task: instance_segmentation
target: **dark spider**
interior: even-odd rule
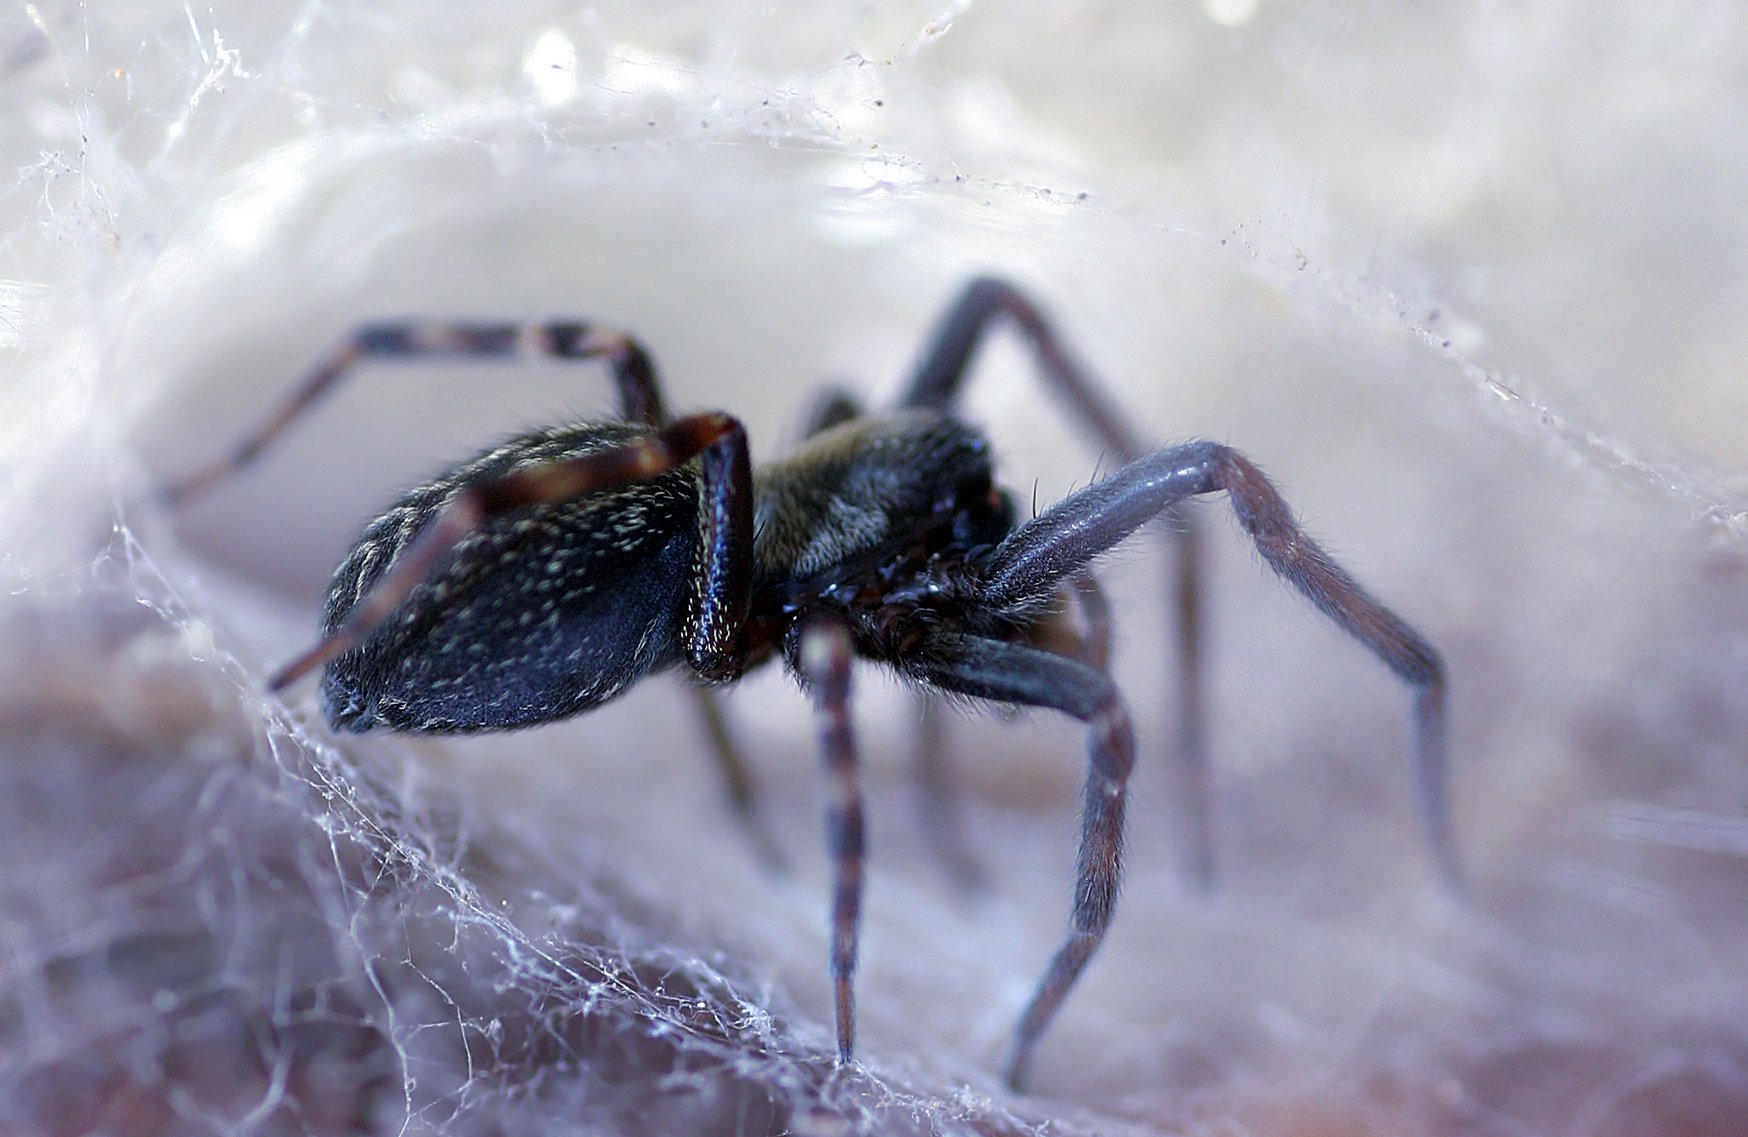
[[[355,364],[373,358],[510,355],[525,349],[567,359],[605,357],[617,382],[624,420],[540,428],[486,452],[413,489],[367,528],[332,578],[320,643],[272,678],[276,690],[321,667],[324,710],[336,729],[456,733],[517,728],[569,717],[598,706],[653,671],[683,666],[701,686],[729,683],[777,655],[815,700],[830,788],[827,833],[836,868],[831,957],[840,1061],[849,1061],[865,831],[848,703],[853,658],[881,661],[930,692],[1064,712],[1089,727],[1089,761],[1070,931],[1020,1021],[1004,1076],[1020,1089],[1038,1040],[1106,932],[1117,896],[1126,786],[1135,758],[1130,718],[1104,663],[1110,621],[1088,566],[1151,520],[1170,514],[1182,545],[1175,591],[1182,643],[1180,780],[1203,793],[1194,532],[1173,508],[1189,497],[1222,491],[1268,564],[1414,690],[1415,790],[1422,820],[1443,878],[1461,887],[1445,794],[1444,677],[1438,654],[1407,624],[1372,598],[1303,532],[1279,494],[1253,463],[1226,446],[1199,440],[1146,453],[1030,301],[1000,280],[974,280],[944,320],[895,411],[867,416],[841,394],[821,402],[808,439],[793,455],[754,470],[741,423],[719,411],[669,418],[649,356],[633,338],[581,324],[385,324],[366,327],[340,346],[236,452],[167,489],[180,502],[242,467]],[[1019,525],[1009,496],[993,484],[989,443],[951,411],[985,330],[1005,315],[1027,336],[1046,377],[1123,466]],[[743,818],[752,816],[750,786],[707,695],[713,737]],[[1088,628],[1068,631],[1060,615],[1066,594],[1076,597]],[[1206,828],[1195,838],[1194,874],[1209,874]]]

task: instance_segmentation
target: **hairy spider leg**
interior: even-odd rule
[[[1004,280],[982,276],[970,282],[943,318],[910,381],[901,405],[950,409],[963,393],[974,358],[988,329],[1001,317],[1012,320],[1040,364],[1042,375],[1096,439],[1125,465],[1147,450],[1088,370],[1072,353],[1035,303]],[[1180,818],[1180,856],[1187,881],[1201,892],[1211,888],[1215,872],[1214,821],[1204,723],[1200,529],[1192,513],[1176,504],[1161,515],[1161,527],[1176,550],[1166,587],[1178,654],[1178,722],[1175,761],[1169,769]]]
[[[853,647],[847,627],[830,618],[818,618],[798,627],[792,657],[794,668],[812,690],[827,782],[826,840],[834,868],[830,970],[833,982],[838,1059],[841,1064],[850,1062],[855,1043],[854,974],[856,968],[866,846],[864,811],[858,780],[858,757],[850,710]]]
[[[270,689],[279,690],[367,640],[457,544],[487,519],[532,505],[561,503],[590,493],[652,478],[698,458],[703,482],[699,581],[684,621],[688,665],[704,682],[723,681],[736,673],[740,664],[739,639],[750,604],[752,569],[752,507],[751,466],[744,429],[738,420],[720,412],[682,417],[635,441],[569,459],[556,460],[465,487],[436,515],[331,634],[272,678]]]
[[[1373,598],[1300,527],[1288,505],[1258,467],[1230,447],[1203,441],[1158,450],[1073,495],[1016,531],[998,547],[986,569],[989,602],[1000,606],[1037,601],[1039,586],[1080,568],[1162,510],[1188,496],[1226,491],[1235,514],[1268,565],[1373,654],[1414,691],[1413,718],[1415,738],[1411,768],[1416,810],[1439,872],[1453,891],[1463,891],[1463,875],[1450,818],[1445,723],[1445,674],[1436,650],[1396,614]]]
[[[966,841],[964,823],[946,746],[942,700],[923,691],[919,692],[920,714],[918,776],[924,831],[939,859],[946,865],[954,885],[969,893],[983,888],[989,874]],[[1044,639],[1029,645],[1074,659],[1102,673],[1108,671],[1111,624],[1110,605],[1095,576],[1086,569],[1072,575],[1070,587],[1083,622],[1080,629],[1065,628],[1053,621]]]
[[[955,885],[968,893],[982,889],[988,878],[987,871],[965,841],[963,821],[946,746],[943,701],[922,691],[919,699],[922,709],[918,769],[926,831],[939,858],[947,865]],[[1108,673],[1112,621],[1109,600],[1090,569],[1073,574],[1069,587],[1081,620],[1078,628],[1056,618],[1034,628],[1034,634],[1022,640],[1028,645],[1079,661],[1103,673]]]
[[[1134,765],[1134,737],[1129,715],[1111,678],[1088,664],[1021,644],[956,635],[938,642],[935,657],[921,666],[923,678],[943,689],[982,699],[1059,710],[1088,725],[1088,771],[1082,797],[1082,829],[1076,863],[1076,883],[1069,932],[1021,1018],[1003,1076],[1013,1090],[1022,1091],[1036,1043],[1101,942],[1109,926],[1119,886],[1127,784]]]
[[[1188,497],[1226,491],[1234,512],[1268,565],[1388,667],[1413,690],[1415,798],[1439,870],[1450,888],[1462,890],[1462,872],[1448,818],[1444,671],[1436,651],[1400,618],[1375,600],[1300,528],[1286,502],[1256,466],[1231,448],[1209,442],[1194,442],[1153,452],[1068,498],[1014,531],[995,551],[983,571],[983,598],[994,607],[1023,610],[1054,594],[1060,583],[1172,505]],[[1117,884],[1122,818],[1122,777],[1128,769],[1121,759],[1100,752],[1101,734],[1096,730],[1070,933],[1021,1020],[1006,1073],[1010,1086],[1021,1087],[1037,1041],[1102,937]],[[978,642],[959,651],[976,651],[974,660],[931,668],[929,680],[968,694],[1058,708],[1105,731],[1103,745],[1115,751],[1127,743],[1126,720],[1118,724],[1111,707],[1121,708],[1106,678],[1090,668],[1077,675],[1070,660],[1048,665],[1030,657],[1006,656]]]
[[[241,439],[232,452],[162,488],[161,497],[176,508],[202,496],[253,463],[266,449],[359,366],[366,363],[459,358],[481,360],[520,358],[530,354],[565,361],[605,360],[609,366],[623,419],[659,427],[669,419],[658,373],[647,349],[632,335],[573,319],[536,323],[457,321],[392,321],[367,324],[354,331],[306,374],[283,403]],[[753,779],[728,727],[716,695],[706,687],[691,688],[736,820],[746,829],[760,859],[772,868],[783,862],[774,838],[760,816]]]
[[[162,488],[161,495],[170,505],[183,505],[245,468],[358,365],[367,361],[418,360],[437,358],[516,358],[527,352],[563,360],[607,359],[618,390],[624,418],[656,427],[668,419],[655,370],[647,351],[630,335],[573,321],[538,324],[453,322],[433,323],[400,321],[368,324],[357,329],[308,372],[284,402],[242,438],[232,452]]]

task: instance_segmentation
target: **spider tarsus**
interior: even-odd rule
[[[1031,1053],[1029,1047],[1022,1050],[1016,1048],[1012,1050],[1003,1065],[1002,1078],[1003,1083],[1010,1092],[1017,1094],[1026,1094],[1030,1076]]]
[[[1419,687],[1415,701],[1417,745],[1413,777],[1413,793],[1419,818],[1442,884],[1455,897],[1467,900],[1469,889],[1465,869],[1455,833],[1449,796],[1449,766],[1446,730],[1446,690],[1442,660],[1429,650],[1430,675]]]
[[[1072,934],[1056,954],[1047,973],[1021,1017],[1003,1074],[1004,1083],[1015,1093],[1025,1093],[1038,1042],[1058,1011],[1065,996],[1100,945],[1104,932],[1078,931]]]
[[[852,1062],[855,1040],[854,994],[850,976],[841,976],[834,980],[834,1000],[836,1011],[838,1065],[847,1066]]]

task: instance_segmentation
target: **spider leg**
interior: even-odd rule
[[[760,814],[755,781],[729,726],[726,715],[716,694],[710,688],[694,687],[693,692],[734,814],[753,845],[760,862],[768,871],[779,872],[787,868],[787,861],[774,835]]]
[[[1119,887],[1127,783],[1134,765],[1134,737],[1128,713],[1110,677],[1084,663],[1024,645],[971,637],[941,636],[923,650],[929,656],[916,667],[919,674],[935,686],[972,697],[1059,710],[1088,725],[1088,775],[1083,789],[1082,830],[1077,857],[1075,889],[1069,931],[1021,1018],[1004,1071],[1005,1082],[1016,1091],[1023,1089],[1036,1044],[1104,937],[1112,916]]]
[[[552,322],[543,324],[386,322],[361,326],[312,368],[279,406],[243,438],[232,452],[163,487],[160,495],[171,505],[182,505],[251,464],[264,450],[356,366],[370,360],[408,360],[457,357],[478,358],[512,358],[528,352],[562,360],[607,359],[612,371],[625,419],[658,427],[668,419],[655,369],[646,350],[629,335],[576,322]]]
[[[821,747],[829,782],[826,827],[828,849],[834,863],[831,960],[839,1063],[850,1062],[855,1040],[853,976],[856,968],[865,853],[865,819],[857,775],[857,751],[850,715],[850,685],[853,656],[848,628],[831,620],[817,620],[800,629],[794,657],[797,671],[813,690]]]
[[[1448,886],[1461,893],[1463,876],[1450,818],[1445,727],[1445,677],[1437,652],[1403,620],[1374,599],[1300,528],[1289,506],[1257,467],[1231,448],[1209,442],[1193,442],[1156,451],[1068,498],[1014,531],[995,551],[984,567],[984,600],[999,609],[1025,611],[1051,598],[1062,582],[1166,508],[1186,497],[1226,491],[1235,514],[1266,562],[1335,623],[1375,655],[1414,691],[1413,792],[1419,818],[1438,868]]]
[[[804,422],[803,437],[810,438],[831,428],[863,416],[864,410],[859,400],[844,387],[833,384],[827,386],[814,401]]]
[[[1097,580],[1090,571],[1083,570],[1073,575],[1072,588],[1083,619],[1082,640],[1078,658],[1098,671],[1108,672],[1112,622],[1109,602]]]
[[[1070,354],[1066,344],[1033,302],[1008,282],[986,276],[970,281],[935,331],[921,361],[917,364],[900,405],[949,410],[961,396],[975,355],[991,325],[1002,317],[1013,320],[1037,358],[1044,377],[1099,440],[1125,462],[1141,454],[1144,446],[1128,427],[1126,418],[1105,396],[1090,371]]]
[[[919,690],[920,722],[917,771],[924,831],[938,858],[945,864],[956,886],[969,893],[981,889],[988,874],[966,841],[964,820],[952,779],[945,744],[945,715],[939,698]],[[1070,627],[1065,618],[1038,627],[1044,634],[1027,645],[1080,661],[1102,673],[1108,669],[1111,626],[1110,605],[1092,572],[1084,570],[1074,574],[1070,586],[1081,615],[1081,628]]]
[[[964,819],[945,745],[946,718],[939,698],[920,691],[917,696],[919,723],[917,750],[917,788],[923,832],[935,855],[945,867],[953,885],[966,894],[980,891],[987,881],[987,871],[966,840]]]
[[[653,477],[698,458],[702,467],[704,490],[699,587],[686,620],[688,661],[701,678],[711,682],[731,675],[738,664],[738,640],[750,602],[752,555],[751,469],[744,430],[738,420],[720,412],[683,417],[632,443],[514,472],[463,488],[428,524],[328,636],[273,677],[269,689],[279,690],[367,640],[461,540],[490,518],[531,505],[558,503],[597,491]]]
[[[1075,416],[1115,458],[1127,464],[1145,453],[1144,445],[1086,367],[1076,359],[1037,305],[1010,283],[985,276],[970,282],[942,320],[912,376],[901,405],[948,409],[959,399],[980,344],[991,325],[1003,318],[1013,321],[1034,353],[1046,382],[1064,399]],[[1208,761],[1204,744],[1202,678],[1201,535],[1194,516],[1179,504],[1165,511],[1160,522],[1176,550],[1167,585],[1178,656],[1178,738],[1173,775],[1182,795],[1178,800],[1186,824],[1183,857],[1186,876],[1199,890],[1211,887],[1214,870],[1213,808],[1206,791]]]

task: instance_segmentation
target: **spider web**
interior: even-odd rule
[[[1209,1],[1200,7],[926,4],[768,7],[500,4],[474,15],[416,5],[14,6],[0,28],[0,137],[19,174],[2,200],[0,561],[10,601],[0,622],[0,1129],[21,1133],[1712,1133],[1748,1109],[1748,766],[1748,564],[1741,550],[1745,173],[1742,18],[1727,7],[1593,4],[1381,14],[1357,24],[1343,5]],[[725,809],[682,693],[661,679],[576,724],[450,743],[331,736],[304,689],[268,699],[262,677],[307,644],[325,575],[370,512],[406,482],[522,424],[611,407],[601,375],[555,367],[379,368],[360,374],[251,471],[175,516],[150,491],[224,447],[354,322],[383,316],[584,317],[633,330],[656,351],[673,404],[734,409],[762,455],[780,451],[822,375],[886,397],[963,278],[994,269],[1034,291],[1150,434],[1218,437],[1257,457],[1355,573],[1438,642],[1452,670],[1458,823],[1476,883],[1466,904],[1437,894],[1404,799],[1402,692],[1273,582],[1210,505],[1210,690],[1222,876],[1214,897],[1190,896],[1174,866],[1174,803],[1157,759],[1137,776],[1127,892],[1108,943],[1040,1049],[1035,1097],[1007,1095],[995,1075],[1011,1026],[1063,930],[1081,736],[1047,717],[954,723],[952,750],[986,890],[966,895],[932,854],[910,798],[915,707],[869,670],[856,677],[873,830],[855,1067],[834,1070],[816,759],[804,703],[778,674],[749,679],[728,700],[790,870],[764,873]],[[1049,503],[1101,468],[1011,342],[987,350],[968,414],[988,428],[1017,497]],[[1155,559],[1141,540],[1111,560],[1121,681],[1154,757],[1172,714]]]

